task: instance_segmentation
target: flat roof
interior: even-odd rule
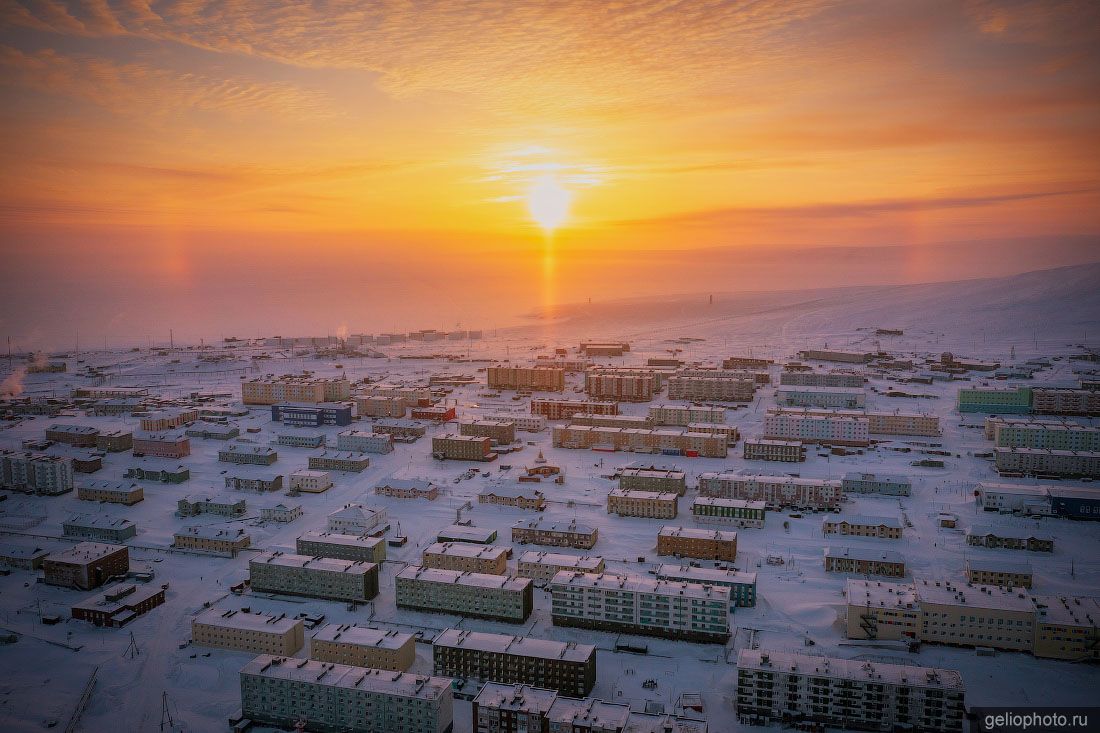
[[[250,566],[257,565],[269,565],[290,568],[307,569],[333,573],[342,573],[366,575],[378,566],[374,563],[363,561],[356,561],[334,558],[316,557],[276,551],[263,554],[250,560]]]
[[[655,501],[671,502],[675,502],[679,499],[679,494],[675,492],[656,492],[643,490],[615,488],[609,491],[608,498],[612,497],[628,499],[643,499]]]
[[[948,581],[932,581],[925,579],[919,579],[914,582],[918,598],[922,604],[929,604],[1032,613],[1035,607],[1027,594],[1016,590],[1005,590],[996,586],[973,585],[965,584],[960,586]]]
[[[692,539],[699,539],[725,541],[736,541],[737,536],[737,532],[732,531],[717,530],[689,527],[666,525],[659,532],[659,536],[665,536],[680,537]]]
[[[871,548],[844,546],[826,546],[824,550],[824,557],[844,558],[872,562],[904,563],[904,557],[896,551]]]
[[[565,568],[589,568],[596,569],[603,560],[601,556],[578,556],[561,553],[554,553],[528,550],[519,555],[518,563],[528,563]]]
[[[629,592],[668,596],[681,596],[700,599],[728,601],[730,591],[726,588],[682,581],[668,580],[637,575],[625,575],[606,573],[594,574],[562,570],[557,573],[551,581],[552,585],[562,585],[620,592]]]
[[[474,700],[477,705],[501,709],[538,714],[544,718],[557,697],[557,692],[554,690],[539,688],[523,684],[504,684],[493,682],[488,682],[483,686]]]
[[[452,678],[417,675],[389,670],[373,669],[304,659],[259,655],[248,663],[240,670],[240,674],[318,685],[361,690],[367,692],[432,701],[438,700],[450,693]]]
[[[495,559],[506,555],[510,552],[510,548],[496,545],[485,545],[462,542],[436,542],[423,549],[424,554],[437,554],[449,556],[482,559]]]
[[[579,524],[574,520],[568,522],[562,521],[548,521],[544,522],[542,517],[530,520],[520,520],[512,525],[512,529],[528,529],[551,532],[582,534],[591,534],[597,530],[587,525]]]
[[[743,649],[738,653],[737,668],[778,673],[795,673],[809,676],[883,684],[963,692],[965,688],[962,677],[958,671],[939,668],[844,659],[761,649]]]
[[[919,611],[919,607],[915,587],[912,583],[896,583],[856,579],[848,579],[845,588],[846,605],[891,610],[904,610]]]
[[[433,645],[472,649],[485,652],[506,653],[514,655],[567,661],[577,663],[583,663],[595,657],[595,645],[582,644],[506,634],[499,634],[451,628],[442,631],[434,640]]]
[[[384,538],[328,532],[317,530],[310,530],[301,535],[296,539],[312,542],[346,546],[361,546],[372,547],[384,542]]]
[[[192,624],[201,624],[225,628],[283,634],[302,624],[301,620],[289,618],[285,614],[275,615],[211,607],[196,615],[192,620]]]
[[[685,566],[670,563],[658,565],[657,577],[661,579],[684,579],[694,583],[727,585],[736,584],[756,584],[757,576],[756,572],[746,572],[689,566]]]
[[[396,578],[452,585],[458,585],[517,592],[521,591],[532,583],[530,579],[501,575],[430,568],[417,565],[408,565],[396,574]]]
[[[882,526],[893,529],[902,529],[903,525],[899,517],[893,516],[884,516],[851,514],[844,513],[838,514],[826,515],[821,522],[824,524],[837,524],[846,523],[850,525],[867,526]]]
[[[53,562],[77,563],[81,564],[96,560],[118,551],[127,549],[126,546],[103,543],[89,542],[82,542],[65,550],[48,555],[46,559]]]
[[[1083,627],[1087,629],[1094,629],[1100,621],[1100,599],[1089,597],[1072,597],[1048,595],[1032,597],[1038,612],[1038,623]]]
[[[766,506],[766,502],[758,500],[749,500],[714,497],[698,496],[693,500],[692,505],[716,506],[753,509],[764,511]]]
[[[386,649],[399,649],[414,638],[413,634],[391,630],[387,630],[344,624],[327,624],[316,632],[311,639],[315,641],[320,641]]]

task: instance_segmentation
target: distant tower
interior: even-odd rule
[[[710,305],[712,306],[714,302],[713,294],[710,294],[709,296],[708,305]]]

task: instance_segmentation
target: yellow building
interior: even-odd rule
[[[322,628],[312,637],[310,645],[310,658],[318,661],[403,672],[408,670],[415,662],[415,639],[412,634],[391,630],[384,630],[348,625],[329,624]]]
[[[304,641],[303,621],[287,618],[284,614],[277,616],[234,610],[211,608],[207,609],[192,619],[192,642],[197,645],[263,654],[290,656],[302,648]]]

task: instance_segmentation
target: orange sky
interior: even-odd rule
[[[706,247],[877,245],[1091,233],[1100,228],[1100,12],[1095,2],[881,2],[666,0],[530,3],[508,0],[299,3],[288,0],[83,0],[0,0],[0,234],[9,242],[50,241],[41,257],[59,258],[107,238],[121,255],[172,241],[179,270],[201,265],[195,241],[232,241],[239,251],[262,253],[281,237],[316,235],[314,255],[340,259],[350,247],[381,250],[396,240],[409,256],[432,257],[477,250],[499,265],[502,257],[538,258],[542,242],[522,200],[535,178],[549,174],[572,194],[572,215],[558,238],[558,256]]]

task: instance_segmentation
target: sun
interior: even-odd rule
[[[548,174],[537,178],[528,190],[526,200],[528,209],[533,219],[547,232],[551,232],[561,226],[568,217],[572,194],[560,184],[556,177]]]

